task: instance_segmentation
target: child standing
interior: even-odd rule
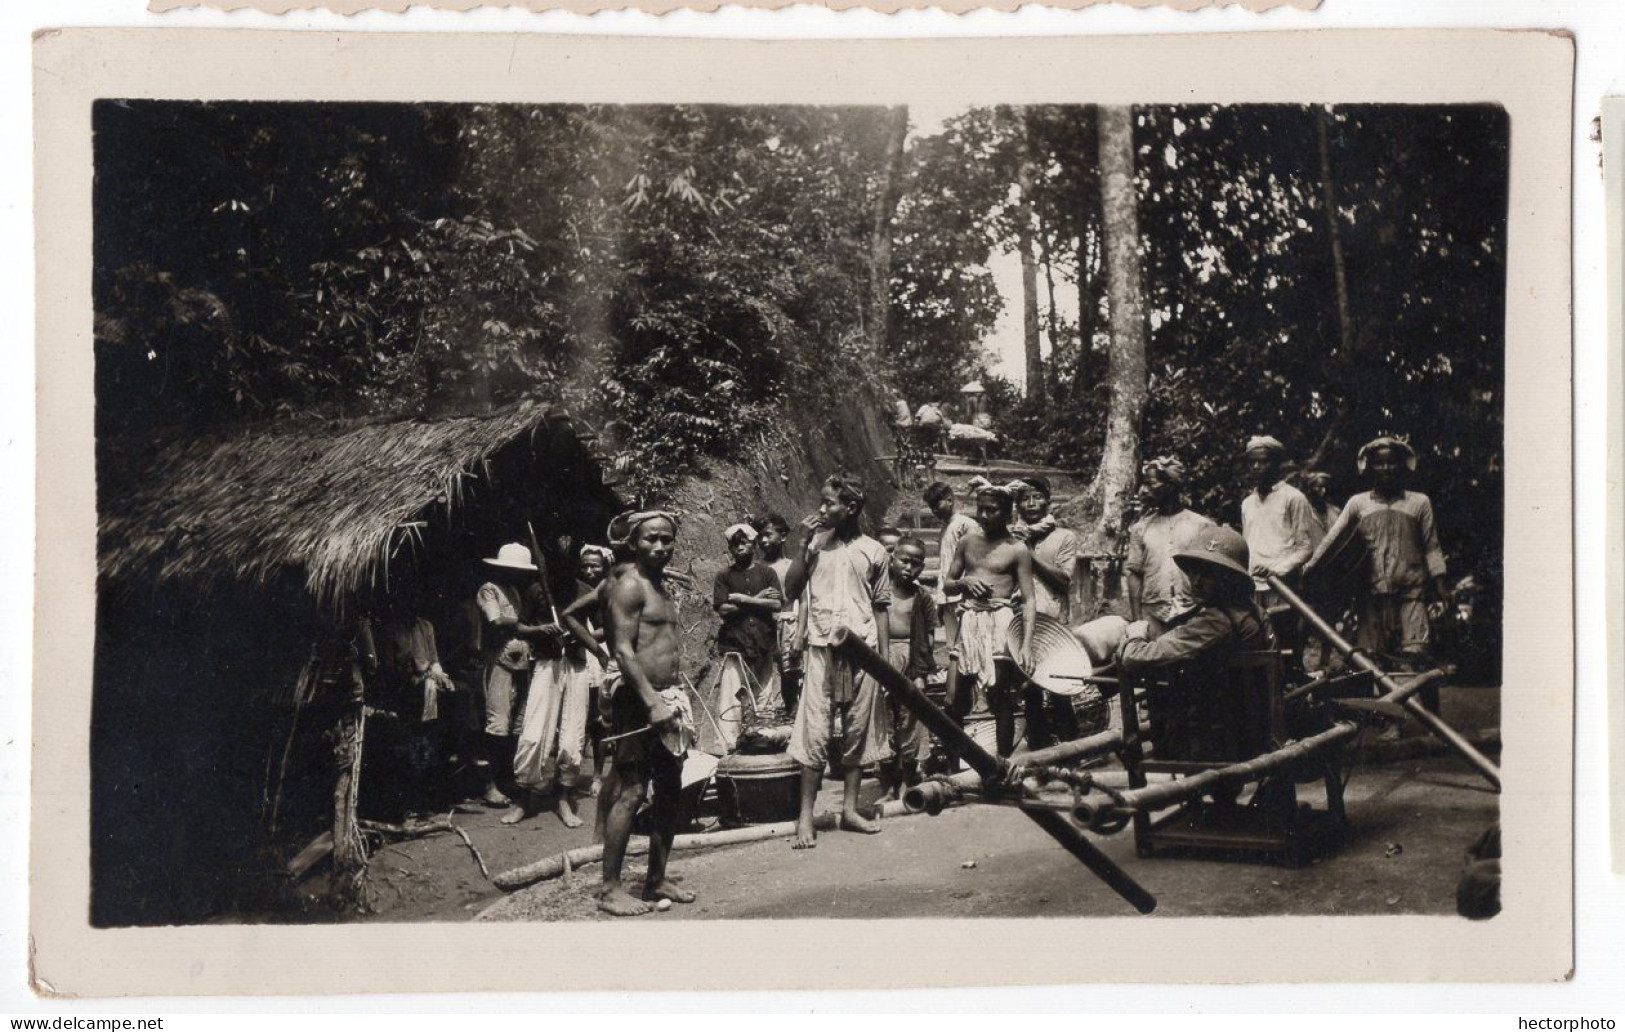
[[[937,625],[937,606],[931,595],[919,586],[919,577],[925,566],[925,544],[917,537],[907,536],[900,540],[893,554],[891,567],[892,602],[886,613],[890,636],[890,660],[893,666],[904,673],[923,694],[928,676],[937,670],[933,641]],[[882,782],[890,797],[897,798],[903,787],[920,783],[922,761],[930,748],[930,736],[910,709],[888,696],[893,756],[882,768]]]

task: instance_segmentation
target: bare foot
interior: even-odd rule
[[[798,821],[794,840],[792,844],[792,849],[810,849],[816,847],[816,833],[811,823]]]
[[[866,834],[877,834],[882,830],[879,822],[862,816],[855,812],[847,812],[842,814],[838,824],[841,829]]]
[[[619,885],[602,887],[598,892],[598,909],[614,916],[637,916],[649,913],[652,908],[649,904],[634,898]]]
[[[602,790],[602,782],[600,778],[594,777],[586,793],[587,797],[592,798],[597,798]]]
[[[645,888],[643,895],[644,900],[651,901],[670,900],[676,903],[687,904],[695,901],[696,895],[691,891],[681,888],[668,879],[655,886]]]
[[[486,789],[481,799],[484,804],[490,807],[499,808],[510,805],[511,800],[494,785]]]
[[[568,828],[579,828],[585,823],[576,813],[572,802],[567,793],[561,792],[556,800],[555,811],[563,825]]]
[[[516,825],[530,815],[528,808],[520,804],[514,804],[509,809],[500,819],[500,823],[504,825]]]

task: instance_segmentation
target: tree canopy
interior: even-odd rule
[[[166,435],[282,415],[446,414],[542,394],[595,421],[637,493],[660,493],[707,455],[726,455],[782,430],[783,408],[850,405],[852,384],[894,385],[912,403],[953,396],[966,380],[982,377],[1006,445],[1018,456],[1088,472],[1099,461],[1106,427],[1108,326],[1095,108],[1059,105],[971,108],[895,150],[899,112],[877,107],[311,104],[102,101],[96,107],[95,265],[98,431],[102,441],[137,447]],[[1421,486],[1436,496],[1447,541],[1468,566],[1492,572],[1499,562],[1508,125],[1493,106],[1202,106],[1136,107],[1132,126],[1149,374],[1140,453],[1178,453],[1192,470],[1195,505],[1234,521],[1242,440],[1268,431],[1333,473],[1337,495],[1353,493],[1353,448],[1381,431],[1408,434],[1422,456]],[[1042,403],[992,376],[984,344],[1006,305],[989,268],[1023,236],[1040,271],[1036,298],[1048,343]],[[889,312],[877,312],[870,278],[888,209]],[[1346,270],[1341,321],[1331,221]],[[102,462],[114,480],[133,464]]]

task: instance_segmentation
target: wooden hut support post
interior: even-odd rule
[[[366,717],[361,678],[358,671],[353,680],[352,694],[336,724],[334,749],[336,774],[333,797],[333,874],[329,900],[336,909],[367,911],[365,884],[367,865],[367,852],[360,825],[358,806]]]

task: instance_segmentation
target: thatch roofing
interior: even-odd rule
[[[368,424],[284,425],[257,428],[222,439],[194,439],[165,447],[142,475],[139,489],[122,497],[102,499],[98,541],[100,574],[110,581],[265,581],[288,571],[303,571],[307,589],[320,601],[331,602],[370,583],[411,525],[429,506],[457,504],[464,478],[478,475],[489,456],[560,414],[539,403],[526,403],[492,415]]]

